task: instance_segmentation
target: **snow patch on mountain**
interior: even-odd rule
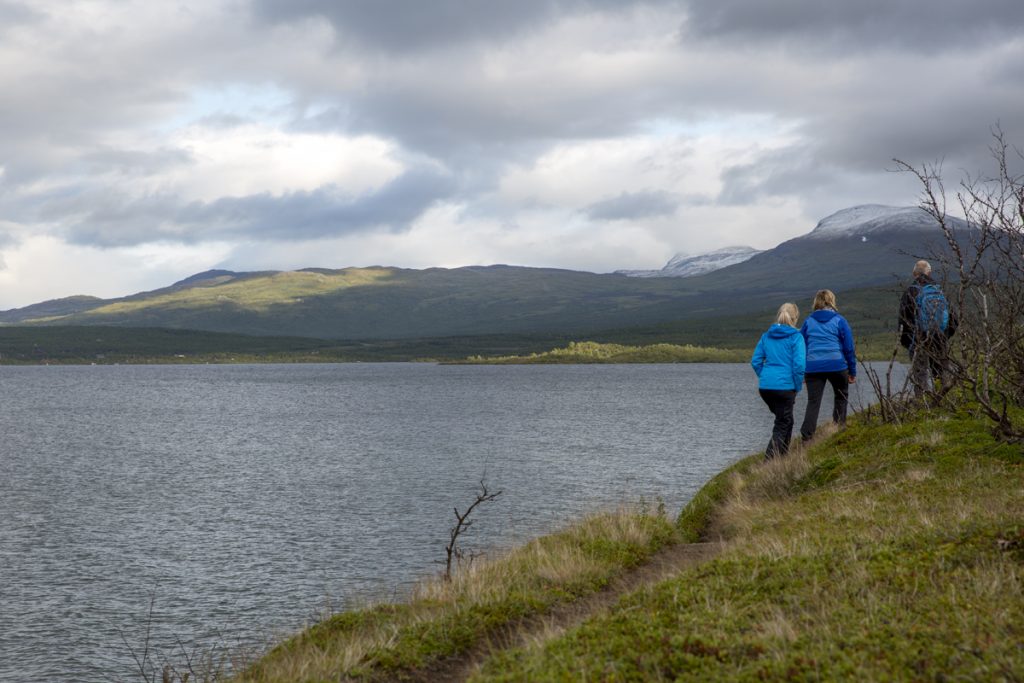
[[[761,252],[750,247],[744,246],[732,246],[719,249],[708,253],[697,255],[676,254],[661,270],[620,270],[615,273],[634,277],[690,277],[708,273],[746,261]]]
[[[936,219],[920,207],[898,207],[870,204],[857,206],[841,210],[821,220],[808,236],[815,238],[831,238],[857,236],[863,237],[873,232],[889,230],[935,230],[939,227]]]

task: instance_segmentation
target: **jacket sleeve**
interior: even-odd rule
[[[915,327],[916,311],[916,288],[913,284],[905,290],[900,300],[899,317],[900,344],[908,349],[913,344]]]
[[[857,373],[857,363],[853,335],[852,330],[845,318],[842,318],[839,327],[839,333],[842,352],[847,364],[850,376],[855,377]]]
[[[765,363],[766,357],[763,342],[763,335],[755,349],[751,361],[751,365],[756,375],[760,377],[762,371]]]
[[[947,338],[951,338],[958,329],[959,321],[958,317],[951,306],[949,309],[949,318],[946,331]]]
[[[803,384],[806,365],[806,345],[802,335],[793,335],[794,343],[794,348],[792,356],[792,368],[794,385],[796,392],[800,392]]]

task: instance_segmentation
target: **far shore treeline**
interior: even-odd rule
[[[517,364],[572,363],[658,363],[745,362],[770,311],[761,311],[747,316],[675,322],[654,327],[613,330],[575,335],[485,335],[387,340],[335,340],[304,337],[262,336],[160,328],[132,328],[109,326],[0,326],[0,365],[79,364],[308,363],[381,362],[417,362]],[[880,321],[852,318],[859,323],[858,350],[865,359],[882,359],[891,351],[893,338]]]

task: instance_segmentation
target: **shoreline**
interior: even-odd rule
[[[1024,650],[1015,631],[1024,620],[1024,495],[1024,448],[996,443],[982,422],[967,415],[924,414],[903,425],[877,425],[860,416],[845,430],[767,464],[757,455],[746,457],[711,479],[673,521],[648,511],[619,519],[608,528],[594,529],[592,519],[560,533],[561,549],[576,557],[592,554],[606,562],[599,573],[572,574],[543,553],[558,534],[537,539],[494,562],[459,572],[451,585],[425,583],[411,601],[338,614],[278,645],[233,679],[240,681],[289,681],[288,667],[328,666],[311,681],[346,675],[377,679],[429,680],[437,671],[460,672],[458,679],[515,681],[560,679],[603,670],[609,680],[633,680],[658,674],[724,681],[750,677],[815,676],[843,680],[997,672],[1024,671]],[[583,614],[576,629],[531,630],[544,616],[582,603],[666,549],[712,540],[722,543],[721,554],[622,592],[618,606]],[[972,623],[968,656],[960,648],[961,624]],[[529,584],[503,585],[488,572],[503,572]],[[952,586],[973,598],[947,605]],[[510,575],[507,563],[523,561],[530,560]],[[722,611],[720,600],[747,607]],[[938,607],[945,619],[930,617]]]

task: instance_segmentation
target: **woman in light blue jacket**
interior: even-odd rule
[[[751,359],[751,364],[759,379],[759,394],[775,417],[772,435],[766,451],[766,458],[770,459],[788,452],[794,424],[793,409],[796,396],[803,384],[806,359],[805,341],[796,326],[799,318],[799,310],[794,303],[785,303],[779,308],[776,321],[761,337]]]

